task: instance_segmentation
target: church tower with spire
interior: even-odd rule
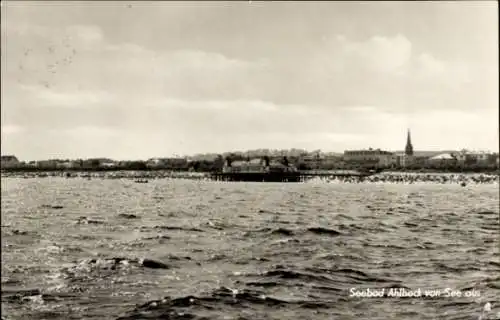
[[[407,140],[405,150],[405,155],[408,156],[413,156],[413,146],[411,142],[411,138],[410,131],[408,128],[407,136]]]

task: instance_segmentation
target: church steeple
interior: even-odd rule
[[[407,140],[405,150],[405,154],[408,156],[412,156],[413,154],[413,146],[411,142],[411,138],[410,131],[408,128],[407,136]]]

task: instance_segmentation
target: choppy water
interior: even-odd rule
[[[138,184],[128,180],[42,179],[4,178],[2,185],[2,317],[8,319],[478,319],[486,302],[490,302],[493,310],[483,317],[494,319],[500,310],[499,185],[471,185],[464,188],[457,185],[333,184],[225,183],[179,180],[154,180],[147,184]],[[401,288],[408,290],[453,289],[474,293],[473,297],[353,297],[351,289],[359,293],[368,288],[374,290]]]

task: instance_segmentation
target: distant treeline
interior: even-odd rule
[[[206,160],[193,161],[182,163],[163,163],[160,165],[152,167],[148,165],[146,161],[132,161],[122,164],[111,166],[102,166],[97,162],[90,166],[76,167],[60,167],[52,166],[38,167],[22,165],[10,168],[2,168],[2,171],[19,172],[65,171],[72,172],[78,171],[82,172],[105,171],[181,171],[204,172],[216,172],[221,170],[223,166],[227,163],[226,159],[220,157],[212,161]],[[492,164],[486,165],[472,164],[462,165],[441,163],[443,164],[412,164],[404,167],[395,165],[382,167],[376,164],[370,163],[350,163],[341,161],[335,162],[320,162],[306,163],[294,158],[286,158],[287,164],[295,166],[298,170],[357,170],[361,171],[370,170],[381,170],[423,172],[451,172],[462,173],[466,172],[485,173],[499,173],[498,167]],[[244,157],[233,157],[230,162],[241,160],[244,161],[249,159]],[[283,159],[277,161],[283,163]]]
[[[498,172],[498,165],[493,157],[487,161],[478,161],[472,158],[460,163],[456,160],[445,159],[441,161],[430,161],[430,156],[416,156],[404,166],[398,165],[399,161],[389,165],[381,165],[388,162],[383,159],[366,159],[353,161],[339,153],[327,153],[317,150],[310,152],[300,149],[280,150],[259,149],[239,152],[228,152],[220,154],[200,154],[190,157],[156,158],[145,161],[117,161],[105,158],[77,159],[78,160],[63,159],[10,163],[8,167],[2,161],[2,171],[22,171],[26,172],[51,171],[152,171],[160,170],[171,171],[210,172],[221,171],[224,166],[241,161],[248,161],[261,158],[263,166],[278,162],[286,166],[293,166],[300,170],[376,170],[380,169],[398,171],[429,171],[452,172]]]

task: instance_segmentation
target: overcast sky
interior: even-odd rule
[[[108,157],[119,159],[146,159],[150,157],[263,148],[300,148],[342,152],[346,149],[375,147],[392,150],[404,150],[407,128],[411,129],[414,148],[418,150],[469,149],[498,150],[498,27],[497,2],[402,3],[307,2],[150,2],[59,2],[47,3],[12,1],[2,3],[2,99],[1,104],[2,154],[14,154],[23,160],[51,158]]]

